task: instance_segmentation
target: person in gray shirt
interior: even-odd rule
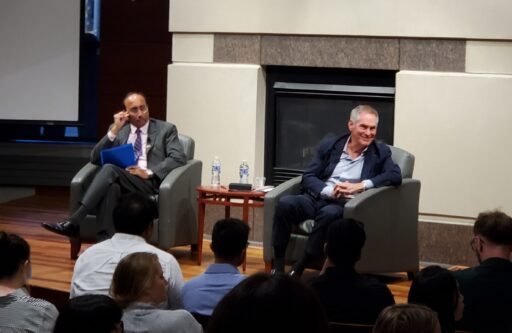
[[[159,306],[167,301],[166,287],[167,283],[163,274],[161,266],[156,255],[152,253],[142,252],[137,252],[124,257],[117,266],[113,276],[111,288],[111,296],[125,309],[122,319],[126,333],[146,332],[159,333],[170,332],[181,333],[202,333],[202,327],[189,312],[182,310],[164,310]]]
[[[0,266],[0,332],[31,332],[48,333],[52,332],[58,315],[58,311],[54,305],[44,300],[30,297],[24,287],[31,276],[30,247],[26,240],[14,234],[10,234],[0,231],[0,258],[2,258],[2,263]]]

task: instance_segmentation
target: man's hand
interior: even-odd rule
[[[143,169],[138,166],[130,166],[126,168],[126,172],[127,171],[131,174],[139,177],[146,180],[147,179],[151,178],[152,177],[148,174],[146,169]]]
[[[119,131],[129,120],[129,112],[125,111],[120,111],[113,115],[114,121],[114,123],[111,129],[110,129],[113,134],[117,135]]]
[[[356,194],[361,192],[364,190],[364,186],[363,182],[355,183],[351,183],[346,181],[344,182],[338,183],[334,186],[333,195],[334,197],[339,198],[351,198]]]

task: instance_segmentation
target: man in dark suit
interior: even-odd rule
[[[362,223],[351,219],[343,219],[332,222],[328,230],[325,248],[325,253],[327,257],[324,264],[324,268],[321,274],[309,283],[318,296],[326,311],[329,321],[334,322],[369,324],[373,325],[381,311],[386,307],[395,303],[392,293],[385,284],[373,278],[358,274],[355,269],[356,262],[361,258],[361,254],[366,238],[364,227]]]
[[[471,246],[480,264],[478,266],[454,272],[455,277],[459,283],[460,291],[464,297],[464,310],[462,320],[456,324],[457,329],[471,331],[476,333],[483,332],[512,332],[512,321],[511,317],[512,309],[512,264],[510,260],[512,252],[512,218],[501,211],[481,212],[475,221],[473,229],[474,236],[471,242]]]
[[[311,163],[305,171],[302,178],[302,194],[283,197],[278,203],[275,213],[273,227],[274,271],[279,272],[284,271],[284,261],[286,249],[290,236],[292,225],[298,224],[307,219],[314,219],[315,223],[309,236],[303,257],[293,265],[291,275],[300,275],[310,262],[323,259],[323,246],[329,224],[334,220],[342,217],[345,202],[357,194],[367,189],[389,185],[400,185],[402,180],[400,168],[392,161],[390,148],[383,144],[379,144],[374,141],[376,135],[378,122],[378,112],[369,105],[359,105],[351,111],[348,127],[350,133],[337,138],[324,141],[319,147],[316,154]]]
[[[179,140],[176,126],[170,123],[150,118],[148,106],[144,94],[136,92],[132,92],[127,94],[123,102],[125,109],[114,115],[114,122],[107,133],[96,145],[91,154],[91,163],[100,164],[100,151],[127,143],[133,143],[136,159],[136,165],[130,166],[125,169],[111,164],[104,164],[95,176],[81,201],[80,207],[68,218],[58,223],[51,224],[47,223],[42,224],[44,228],[50,231],[73,238],[79,235],[80,223],[92,210],[98,208],[99,227],[97,231],[98,240],[106,239],[114,233],[112,219],[112,212],[121,194],[128,192],[139,192],[151,195],[157,193],[160,183],[171,170],[186,163],[186,158]]]

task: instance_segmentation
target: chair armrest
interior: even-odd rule
[[[70,189],[70,215],[78,209],[80,200],[81,200],[84,194],[86,189],[89,185],[100,167],[96,165],[89,162],[80,169],[71,180]]]
[[[263,239],[264,257],[265,261],[270,261],[272,257],[272,231],[274,215],[276,206],[280,198],[287,195],[300,194],[300,185],[302,176],[297,176],[281,184],[266,194],[264,198],[264,214]]]
[[[197,244],[197,234],[198,230],[197,221],[197,194],[196,189],[201,183],[202,162],[198,160],[189,160],[186,164],[173,170],[165,177],[160,186],[159,193],[158,245],[162,248],[167,248],[175,246],[190,244]]]
[[[389,186],[371,189],[360,194],[347,202],[344,208],[344,217],[358,220],[364,223],[367,237],[361,260],[357,267],[360,272],[382,271],[386,269],[391,272],[397,267],[403,272],[404,261],[408,263],[409,271],[418,271],[418,219],[419,199],[421,183],[415,179],[404,179],[401,185],[397,187]],[[374,255],[379,252],[379,256]]]

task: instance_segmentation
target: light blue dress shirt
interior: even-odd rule
[[[192,313],[196,313],[207,316],[211,315],[214,309],[223,296],[226,294],[235,286],[246,277],[239,272],[237,268],[230,264],[210,264],[204,273],[186,282],[182,290],[182,303],[185,309]]]

